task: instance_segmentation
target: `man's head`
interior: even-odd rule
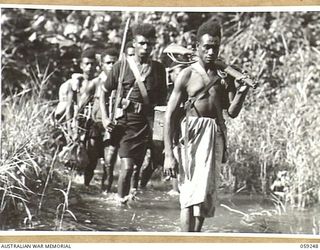
[[[219,23],[217,21],[213,20],[209,20],[201,25],[198,30],[197,33],[197,49],[199,56],[200,60],[201,60],[206,64],[210,64],[214,62],[217,58],[218,57],[221,38],[221,27]]]
[[[130,41],[126,44],[125,49],[126,55],[130,57],[135,55],[135,47],[134,49],[132,41]]]
[[[134,26],[132,31],[133,35],[133,46],[135,49],[135,55],[141,58],[142,59],[146,59],[150,54],[153,48],[155,41],[155,28],[150,24],[143,23],[138,25]]]
[[[115,62],[117,61],[118,57],[118,53],[116,49],[112,47],[107,49],[102,53],[101,60],[102,65],[101,66],[103,71],[107,74],[112,68]]]
[[[91,48],[84,50],[81,55],[81,60],[80,67],[82,70],[84,75],[85,75],[89,78],[87,79],[91,79],[94,77],[96,70],[97,62],[96,57],[95,50]]]

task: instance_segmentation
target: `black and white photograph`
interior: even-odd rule
[[[13,5],[2,5],[1,10],[1,148],[0,171],[0,231],[5,232],[48,232],[157,233],[173,234],[196,232],[206,235],[279,235],[320,237],[320,225],[320,11],[319,7],[219,8],[159,8]]]

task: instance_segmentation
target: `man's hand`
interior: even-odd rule
[[[84,79],[82,74],[78,73],[74,73],[73,75],[72,73],[71,81],[72,89],[76,91],[79,91],[80,86],[80,82],[84,80],[82,79]]]
[[[171,156],[166,156],[164,162],[164,173],[165,175],[170,177],[175,178],[177,177],[178,164],[174,156],[173,155]]]
[[[246,91],[249,87],[249,86],[244,83],[243,80],[244,79],[248,77],[249,76],[243,76],[243,77],[236,79],[235,79],[234,83],[235,81],[235,86],[237,90],[238,93],[241,93]]]
[[[248,73],[249,72],[244,71],[240,72],[242,73],[242,77],[238,78],[237,78],[234,80],[235,84],[235,86],[237,90],[238,93],[241,93],[247,90],[249,87],[243,80],[247,78],[251,78],[250,77]]]
[[[112,133],[113,129],[114,131],[115,125],[110,119],[106,118],[107,119],[102,119],[102,122],[104,127],[107,132]]]

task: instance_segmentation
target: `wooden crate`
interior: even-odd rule
[[[168,106],[156,106],[154,109],[154,113],[153,132],[153,140],[156,141],[163,141],[164,127],[165,114],[166,108]]]

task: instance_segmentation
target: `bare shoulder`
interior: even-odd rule
[[[62,83],[59,89],[59,100],[62,101],[66,101],[67,99],[67,95],[68,97],[71,93],[72,92],[71,79],[67,80],[66,82]]]
[[[66,81],[60,85],[59,92],[62,93],[66,93],[70,91],[71,89],[71,79],[70,79]]]
[[[95,77],[92,81],[92,85],[95,85],[92,87],[99,87],[97,86],[101,85],[102,80],[100,76]]]
[[[189,79],[192,73],[192,67],[190,66],[185,68],[179,73],[184,77],[188,77]]]
[[[190,66],[182,70],[179,74],[177,78],[176,83],[175,85],[179,85],[180,86],[188,84],[186,83],[190,80],[192,73],[192,69]]]
[[[85,87],[84,92],[89,93],[95,90],[96,87],[98,87],[100,81],[99,77],[97,77],[87,82],[86,89]]]

